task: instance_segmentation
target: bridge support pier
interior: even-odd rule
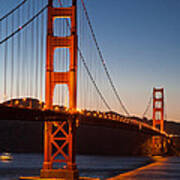
[[[74,180],[78,179],[79,174],[76,166],[75,159],[75,144],[76,138],[75,140],[76,134],[76,118],[74,117],[75,118],[70,118],[61,122],[52,122],[50,123],[48,128],[46,129],[45,130],[47,140],[45,140],[45,149],[49,151],[45,153],[45,160],[43,165],[43,169],[41,169],[40,178],[61,178],[69,180]],[[58,163],[58,169],[55,169],[57,168],[52,166],[56,163]],[[49,145],[50,141],[51,143],[49,147]]]
[[[68,180],[78,180],[79,174],[77,169],[57,169],[43,170],[42,168],[40,178],[48,178],[50,180],[49,178],[54,178],[52,179],[56,178],[63,179],[61,178]]]
[[[170,143],[168,138],[166,137],[161,136],[157,135],[153,135],[155,136],[149,136],[145,142],[143,143],[141,149],[142,147],[142,154],[145,155],[152,156],[161,155],[159,156],[163,155],[168,154],[170,149]]]
[[[152,155],[162,155],[168,152],[168,143],[166,139],[166,138],[159,136],[153,136],[152,139]]]

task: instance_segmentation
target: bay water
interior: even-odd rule
[[[135,169],[146,164],[151,161],[150,158],[146,157],[127,157],[107,156],[103,156],[81,155],[77,155],[77,165],[79,170],[80,176],[87,177],[97,177],[101,179],[105,179],[109,177],[112,177],[121,173]],[[0,180],[17,180],[21,176],[39,176],[43,161],[43,155],[41,154],[12,154],[14,160],[10,161],[0,161]]]

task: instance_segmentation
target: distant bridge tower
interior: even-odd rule
[[[69,107],[72,112],[76,109],[77,83],[77,38],[76,15],[76,0],[72,0],[72,7],[53,7],[53,0],[48,0],[48,21],[47,28],[46,67],[46,92],[45,101],[47,109],[53,109],[53,99],[54,89],[57,84],[66,84],[68,88],[69,92]],[[78,171],[76,167],[75,158],[75,133],[76,129],[75,124],[76,118],[69,119],[59,122],[45,122],[44,139],[44,159],[43,168],[41,171],[41,178],[56,178],[73,179],[77,179]],[[54,72],[54,52],[56,48],[69,48],[69,70],[65,72]],[[70,19],[70,21],[67,21],[67,28],[71,28],[71,35],[67,37],[60,37],[54,36],[54,23],[56,18]],[[58,169],[55,169],[54,164],[58,164]]]
[[[164,131],[164,89],[162,88],[153,88],[153,127],[157,128],[159,125],[160,130],[163,131]]]

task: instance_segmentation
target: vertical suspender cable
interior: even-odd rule
[[[18,32],[17,39],[17,56],[16,63],[17,61],[16,66],[17,70],[16,85],[16,96],[19,97],[19,76],[20,70],[19,66],[20,60],[20,35]],[[18,10],[17,20],[18,24],[19,27],[20,24],[20,11]]]
[[[40,101],[42,101],[42,97],[43,91],[42,93],[43,88],[42,87],[42,83],[43,69],[43,63],[44,55],[43,57],[44,51],[43,53],[44,48],[43,50],[44,44],[44,15],[42,12],[41,19],[41,48],[40,52],[41,50],[40,61]],[[43,7],[43,0],[41,4],[42,4]]]
[[[38,74],[39,70],[39,21],[38,23],[39,17],[37,17],[36,22],[36,60],[35,58],[36,62],[36,66],[35,79],[36,84],[35,89],[36,90],[35,93],[36,98],[38,98],[39,84],[39,72]],[[38,4],[40,3],[37,3],[37,8],[35,9],[38,9]],[[37,2],[39,2],[38,0]]]
[[[32,22],[32,26],[31,29],[32,27],[31,32],[32,32],[31,35],[31,41],[32,39],[31,43],[32,41],[31,46],[31,60],[30,58],[31,63],[31,67],[30,78],[31,76],[30,80],[31,84],[31,88],[30,93],[31,91],[31,97],[33,97],[34,93],[34,81],[33,83],[34,77],[34,22]],[[32,1],[32,17],[34,14],[34,4]]]
[[[26,33],[26,28],[22,33],[22,76],[21,91],[24,98],[26,94],[25,92],[26,86],[26,73],[25,75],[26,63],[25,63],[27,60],[26,55],[25,55],[27,52],[27,44],[26,46],[27,42]],[[25,15],[25,6],[22,11],[22,12],[24,16],[22,18],[22,23],[24,23]]]
[[[28,43],[27,48],[28,52],[27,67],[27,94],[29,98],[31,94],[30,89],[31,91],[31,85],[30,82],[31,84],[30,77],[30,68],[31,68],[30,64],[32,55],[31,56],[30,47],[30,43]],[[29,18],[31,13],[30,12],[31,4],[29,0],[28,9],[28,14],[27,12],[28,16]],[[27,35],[28,33],[28,28],[27,30]],[[28,39],[29,40],[30,40],[29,36]]]
[[[23,43],[22,44],[23,40],[22,31],[20,31],[19,34],[19,96],[22,96],[21,88],[22,80],[22,55],[23,55],[22,51],[22,47]],[[22,15],[22,11],[20,7],[19,12],[20,10],[19,15],[20,16],[19,19],[20,17],[19,24],[19,29],[21,29],[22,18],[23,16]]]
[[[8,51],[8,41],[6,41],[5,45],[4,49],[5,47],[4,51],[5,55],[4,53],[4,102],[6,100],[7,96],[7,81],[6,83],[7,79],[7,76],[6,78],[7,72],[7,65]],[[8,17],[6,20],[6,37],[8,33]]]
[[[143,117],[145,117],[151,105],[152,99],[152,97],[150,97],[150,98],[147,105],[145,110],[142,116]]]
[[[14,84],[14,37],[12,37],[11,48],[11,100],[13,98]],[[12,29],[11,29],[13,33],[14,29],[14,12],[11,17],[12,17],[11,23],[13,23],[11,25]]]

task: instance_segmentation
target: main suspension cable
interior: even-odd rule
[[[44,7],[36,14],[28,21],[20,27],[17,29],[12,33],[1,41],[0,42],[0,46],[2,44],[11,38],[16,34],[23,29],[28,25],[42,13],[43,13],[43,11],[47,9],[48,6],[47,5]]]
[[[90,79],[91,79],[92,82],[97,92],[101,98],[105,105],[109,110],[111,110],[110,106],[108,104],[100,91],[96,83],[93,78],[93,77],[90,72],[85,60],[80,49],[78,47],[78,51],[80,55],[80,59],[81,59],[88,74]]]
[[[6,14],[1,18],[0,17],[0,21],[1,21],[6,18],[18,9],[28,1],[26,0],[25,0],[22,2],[9,12]]]
[[[150,97],[150,98],[144,112],[142,116],[143,117],[145,117],[150,108],[152,99],[152,97]]]
[[[83,0],[81,0],[82,5],[87,19],[90,29],[93,38],[97,49],[101,60],[103,66],[109,81],[114,92],[121,106],[126,114],[129,115],[129,113],[122,101],[116,89],[114,84],[113,83],[112,79],[109,72],[108,71],[106,64],[99,46],[97,42],[95,34],[93,30],[92,26],[87,10],[85,4]]]

